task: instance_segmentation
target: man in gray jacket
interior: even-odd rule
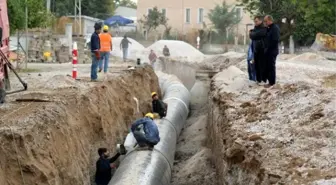
[[[120,48],[122,49],[123,55],[123,59],[125,63],[127,59],[128,49],[129,44],[132,44],[127,38],[125,35],[120,44]]]

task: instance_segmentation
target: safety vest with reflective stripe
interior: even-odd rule
[[[107,52],[111,51],[112,47],[112,37],[110,33],[101,33],[100,35],[99,33],[100,43],[100,51]]]

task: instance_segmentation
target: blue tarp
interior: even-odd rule
[[[113,16],[109,18],[104,21],[104,24],[109,26],[118,24],[119,25],[124,25],[129,24],[134,22],[134,21],[123,17],[118,15],[114,16]]]

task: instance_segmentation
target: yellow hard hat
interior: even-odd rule
[[[107,30],[105,31],[109,30],[109,27],[106,25],[104,25],[103,28],[103,30]]]
[[[144,116],[152,119],[154,119],[154,115],[152,113],[148,113]]]
[[[46,58],[51,56],[51,53],[49,52],[44,52],[43,54],[45,58],[46,56]]]
[[[152,92],[151,94],[152,98],[155,94],[156,95],[158,94],[156,92]]]

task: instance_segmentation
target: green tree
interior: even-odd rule
[[[136,9],[137,8],[137,4],[134,2],[130,0],[121,0],[120,2],[119,0],[118,6],[122,6],[131,8]]]
[[[50,26],[52,17],[52,15],[46,11],[45,2],[42,0],[27,0],[28,16],[28,28],[43,27],[45,27]],[[25,1],[19,0],[9,0],[11,1],[7,1],[8,13],[9,20],[10,24],[10,28],[13,32],[18,29],[20,30],[24,29],[25,25],[25,5],[26,7]]]
[[[143,25],[146,29],[148,33],[153,30],[155,30],[161,25],[163,25],[166,29],[167,30],[169,29],[170,31],[170,27],[168,25],[168,20],[163,12],[159,11],[157,7],[154,7],[153,9],[149,11],[148,15],[144,15],[142,19],[139,20],[139,23],[143,24]]]
[[[28,14],[28,28],[45,27],[47,27],[51,25],[51,19],[52,15],[49,13],[48,13],[45,5],[45,1],[41,0],[27,0]]]
[[[9,0],[11,1],[7,1],[8,15],[10,25],[10,29],[12,33],[19,29],[19,30],[24,28],[24,15],[24,9],[21,3],[20,4],[20,0]]]
[[[82,0],[81,3],[82,11],[82,15],[103,19],[105,19],[113,15],[115,7],[115,3],[114,0],[94,0],[96,1],[90,0]],[[52,1],[51,7],[53,7],[51,9],[54,15],[58,17],[62,16],[73,15],[75,14],[74,10],[75,2],[74,0],[54,0],[56,1]]]
[[[53,0],[55,1],[51,1],[51,10],[56,17],[59,17],[69,15],[74,15],[74,1],[66,0]]]
[[[225,34],[228,30],[229,29],[236,25],[240,22],[241,18],[237,16],[236,8],[235,10],[233,7],[229,6],[223,1],[224,2],[220,5],[216,5],[214,9],[210,10],[209,14],[208,12],[208,17],[209,19],[212,23],[212,27],[216,29],[218,31]]]
[[[104,19],[105,19],[113,15],[114,9],[114,1],[112,0],[99,0],[99,2],[97,1],[87,0],[83,0],[82,3],[82,15],[85,15],[97,18]]]
[[[295,24],[290,23],[298,16],[297,6],[298,5],[292,1],[294,0],[280,0],[282,1],[276,0],[241,0],[242,4],[244,5],[246,10],[250,12],[253,15],[271,15],[275,19],[275,23],[279,25],[281,29],[281,36],[280,40],[288,40],[290,35],[292,35],[295,29]],[[286,20],[283,24],[282,20]]]
[[[316,33],[320,32],[328,34],[336,34],[336,5],[335,1],[327,0],[309,1],[293,0],[293,2],[298,4],[298,8],[299,16],[295,20],[296,24],[296,28],[294,33],[294,37],[300,45],[309,45],[313,43],[315,39]]]

